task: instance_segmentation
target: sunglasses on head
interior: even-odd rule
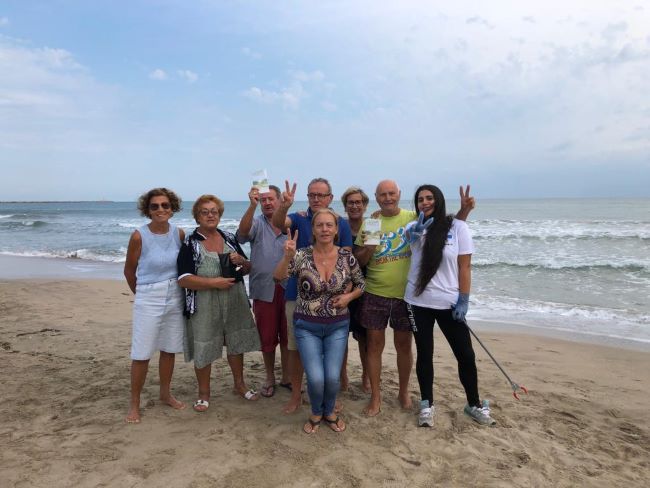
[[[158,210],[159,206],[160,207],[165,210],[169,210],[171,207],[170,203],[166,202],[164,202],[159,204],[157,203],[150,203],[149,206],[149,210],[154,211]]]

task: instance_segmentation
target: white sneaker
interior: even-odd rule
[[[435,409],[434,405],[429,406],[428,400],[421,400],[420,405],[420,410],[418,420],[418,427],[433,427],[433,417]]]
[[[476,422],[482,425],[492,426],[496,425],[496,421],[491,418],[490,414],[489,401],[484,399],[481,407],[471,406],[467,404],[464,408],[464,413],[474,420]]]

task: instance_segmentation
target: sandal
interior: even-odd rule
[[[263,397],[269,398],[274,396],[275,392],[275,384],[266,384],[261,386],[260,393]]]
[[[327,417],[323,417],[325,421],[334,432],[340,433],[346,430],[346,424],[342,421],[338,415],[337,415],[335,419],[328,419]],[[341,422],[341,424],[338,423]]]
[[[194,402],[193,407],[194,411],[201,413],[202,413],[208,410],[209,406],[209,401],[201,399],[198,399]]]
[[[310,418],[308,418],[308,423],[305,423],[303,427],[303,432],[307,434],[313,434],[318,431],[318,429],[321,423],[321,419],[315,421]]]
[[[259,400],[258,392],[253,389],[250,389],[243,393],[235,389],[231,392],[235,395],[237,395],[246,400],[251,401],[255,401]]]

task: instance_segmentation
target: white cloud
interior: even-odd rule
[[[289,81],[287,85],[279,90],[270,90],[264,89],[254,86],[242,92],[245,97],[256,102],[267,104],[273,104],[278,103],[282,105],[284,109],[290,109],[295,110],[299,108],[302,101],[310,96],[304,86],[308,84],[312,87],[320,87],[326,76],[319,70],[308,72],[301,70],[289,70]],[[324,85],[322,88],[331,91],[332,85]]]
[[[279,103],[285,108],[294,110],[299,108],[300,102],[304,95],[301,85],[294,85],[294,86],[278,91],[265,90],[254,86],[243,92],[244,96],[249,99],[260,103],[269,104]]]
[[[159,68],[157,68],[149,73],[149,78],[155,80],[161,81],[169,79],[167,73],[163,70]]]
[[[181,78],[186,80],[189,83],[193,83],[197,81],[199,77],[196,73],[189,70],[178,70],[177,73]]]
[[[120,103],[114,88],[97,82],[85,67],[78,63],[71,53],[63,49],[35,48],[22,41],[0,36],[0,94],[0,148],[26,154],[32,151],[42,153],[61,151],[98,151],[108,146],[106,139],[111,130],[106,127]]]

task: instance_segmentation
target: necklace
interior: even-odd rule
[[[328,266],[332,261],[336,259],[336,250],[334,249],[330,250],[325,253],[317,252],[314,248],[313,254],[315,262],[316,261],[323,266]]]

